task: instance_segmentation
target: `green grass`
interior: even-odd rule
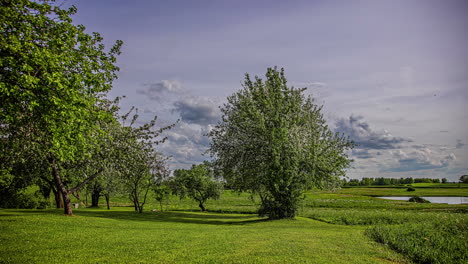
[[[185,212],[148,212],[141,214],[130,212],[128,208],[118,208],[110,211],[99,209],[83,209],[75,211],[76,217],[64,217],[56,210],[0,210],[0,262],[13,263],[145,263],[272,263],[387,263],[404,261],[400,255],[370,240],[363,234],[364,228],[329,224],[300,217],[295,220],[268,221],[251,214],[232,214]]]
[[[100,208],[75,209],[75,217],[65,217],[58,209],[38,210],[12,210],[0,209],[0,263],[187,263],[396,263],[424,260],[428,263],[455,263],[467,260],[466,229],[468,221],[468,205],[422,204],[379,199],[372,196],[397,195],[406,190],[395,188],[348,188],[333,192],[308,192],[296,220],[267,221],[255,215],[259,201],[247,195],[226,191],[221,199],[207,202],[208,213],[201,213],[196,202],[171,196],[162,213],[157,202],[150,196],[143,214],[135,213],[127,197],[111,197],[111,210],[104,209],[104,200]],[[422,191],[433,194],[468,196],[468,189],[454,188],[428,188],[416,189],[412,194]],[[448,257],[447,252],[454,253]],[[448,230],[459,230],[455,233]]]

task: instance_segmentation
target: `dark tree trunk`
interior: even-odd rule
[[[105,194],[104,196],[105,196],[107,207],[108,210],[110,210],[110,200],[109,202],[110,199],[109,194]]]
[[[64,214],[69,216],[73,215],[72,210],[72,208],[69,194],[63,183],[59,174],[59,169],[54,158],[50,157],[49,162],[52,168],[52,173],[58,192],[61,192],[63,198],[64,208]]]
[[[63,192],[64,208],[64,214],[69,216],[73,215],[72,210],[72,206],[69,194],[67,193],[69,192]]]
[[[91,207],[97,207],[99,206],[99,202],[100,192],[99,190],[94,189],[91,195],[92,200],[91,205]]]
[[[53,190],[55,202],[56,203],[56,207],[57,209],[60,208],[64,208],[63,199],[62,200],[63,195],[62,194],[59,190],[55,190],[55,188],[51,189]]]
[[[201,202],[199,202],[199,207],[200,207],[202,211],[206,211],[206,208],[205,208],[203,203]]]
[[[138,212],[138,203],[139,205],[138,200],[138,198],[133,195],[133,199],[132,200],[134,204],[134,208],[135,212]]]

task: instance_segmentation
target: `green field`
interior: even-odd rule
[[[370,196],[386,195],[389,190],[378,188],[348,188],[335,192],[308,192],[297,219],[269,221],[254,215],[258,201],[245,194],[240,195],[227,191],[220,200],[207,202],[208,213],[200,213],[195,202],[172,197],[160,213],[159,204],[151,199],[143,214],[134,213],[124,197],[113,199],[111,211],[103,208],[75,209],[75,217],[65,217],[59,209],[34,210],[0,209],[0,263],[202,263],[419,263],[467,263],[468,205],[420,204],[398,201],[381,200]],[[449,190],[468,197],[468,189],[453,188]],[[432,193],[447,193],[433,189]]]

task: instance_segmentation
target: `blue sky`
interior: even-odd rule
[[[127,95],[121,106],[126,109],[133,105],[139,108],[144,120],[157,114],[162,125],[180,120],[176,127],[167,133],[169,140],[159,148],[164,154],[172,156],[171,169],[186,167],[206,159],[202,154],[209,144],[209,139],[203,136],[220,118],[218,106],[225,102],[226,97],[241,88],[244,73],[261,76],[272,66],[284,67],[290,85],[308,87],[307,91],[324,104],[325,115],[330,126],[337,131],[344,132],[361,145],[351,153],[355,161],[348,174],[351,178],[370,177],[444,177],[454,180],[463,174],[468,174],[468,52],[466,48],[468,40],[468,2],[461,0],[433,1],[429,0],[381,1],[185,1],[67,0],[58,4],[74,5],[79,9],[74,21],[87,27],[87,32],[98,31],[109,46],[117,39],[125,41],[118,63],[121,70],[110,96]]]

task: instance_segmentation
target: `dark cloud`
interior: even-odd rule
[[[445,168],[449,166],[450,163],[456,159],[455,155],[452,153],[443,157],[438,158],[432,153],[430,149],[426,148],[426,149],[415,151],[408,153],[401,151],[395,152],[393,155],[399,165],[386,168],[382,169],[382,171],[387,172],[400,172],[413,171],[435,169]]]
[[[170,93],[174,94],[178,94],[182,93],[182,86],[180,82],[175,80],[162,80],[161,82],[146,84],[144,85],[145,89],[141,89],[137,90],[137,93],[140,94],[146,95],[149,99],[159,101],[165,96]]]
[[[218,107],[214,103],[198,98],[189,98],[181,100],[175,102],[173,111],[180,114],[182,120],[190,124],[195,124],[204,125],[213,124],[217,123],[220,118],[220,113]]]
[[[357,148],[366,149],[395,149],[400,147],[400,144],[405,143],[412,142],[412,140],[408,138],[396,137],[393,136],[386,131],[376,131],[372,129],[370,125],[366,122],[362,116],[355,116],[351,115],[348,119],[344,118],[340,119],[336,122],[336,131],[345,134],[345,136],[349,136],[351,140],[352,140],[359,145]]]
[[[359,159],[369,159],[374,157],[369,151],[368,149],[353,149],[352,152],[352,156]],[[381,153],[378,153],[375,155],[379,155]]]
[[[462,141],[461,139],[457,139],[456,148],[459,149],[463,148],[465,145]]]

